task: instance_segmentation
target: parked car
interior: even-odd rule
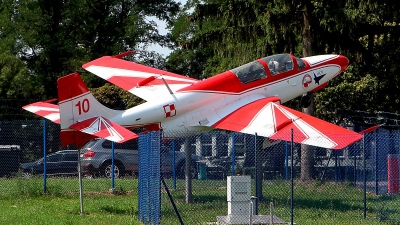
[[[77,175],[78,173],[77,169],[78,169],[78,150],[63,150],[48,155],[46,158],[46,175]],[[33,175],[44,175],[44,167],[43,158],[42,158],[34,162],[24,163],[20,164],[20,168],[22,171],[24,177],[29,177]]]
[[[100,176],[111,177],[112,167],[112,142],[105,139],[95,139],[88,142],[81,150],[81,164],[82,172],[87,176]],[[133,174],[138,172],[139,165],[138,144],[138,139],[134,139],[123,143],[114,143],[114,177],[118,177],[124,174]],[[172,164],[172,149],[165,145],[162,146],[160,159],[161,163],[161,172],[164,175],[171,175],[173,167]],[[185,152],[175,151],[175,169],[177,178],[185,178]],[[203,159],[199,156],[192,154],[191,170],[192,178],[196,178],[197,174],[197,161]]]

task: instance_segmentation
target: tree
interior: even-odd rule
[[[302,18],[303,18],[302,29],[302,53],[303,57],[308,57],[313,55],[312,46],[313,40],[312,42],[311,28],[312,24],[311,15],[310,9],[312,8],[311,2],[305,2],[305,4],[301,6]],[[301,161],[300,180],[304,182],[308,182],[312,180],[313,176],[314,160],[314,154],[313,147],[308,145],[301,145]],[[307,93],[302,96],[303,103],[302,108],[303,113],[313,116],[314,114],[314,93]]]
[[[118,87],[114,85],[106,83],[104,86],[97,88],[90,89],[93,95],[99,102],[108,107],[112,109],[119,109],[117,110],[127,109],[140,104],[144,102],[145,101],[141,99]]]
[[[186,15],[187,21],[185,33],[186,38],[179,39],[183,51],[199,51],[208,53],[204,66],[204,77],[211,76],[269,54],[288,52],[300,56],[308,56],[313,53],[318,54],[332,53],[346,55],[350,60],[350,65],[345,73],[331,82],[329,87],[315,95],[315,115],[335,122],[333,116],[338,108],[354,108],[368,111],[381,110],[398,112],[400,108],[397,94],[390,94],[392,90],[397,90],[399,75],[399,66],[392,62],[397,62],[399,49],[398,45],[400,30],[398,13],[400,4],[394,0],[376,1],[350,1],[346,0],[340,1],[281,0],[263,2],[252,0],[206,0],[202,1],[192,0],[187,4],[194,7],[194,11]],[[299,98],[285,104],[299,109]],[[308,180],[312,176],[310,172],[305,172]]]
[[[24,66],[30,82],[44,93],[31,92],[31,98],[53,98],[57,96],[57,90],[56,83],[58,78],[78,70],[90,87],[100,87],[106,82],[82,70],[80,65],[103,55],[113,55],[133,49],[137,49],[136,54],[132,59],[141,58],[146,62],[150,62],[149,57],[155,56],[155,62],[160,63],[159,66],[163,66],[163,62],[156,54],[147,52],[146,47],[153,43],[158,43],[163,46],[169,45],[169,38],[158,33],[157,25],[150,17],[156,18],[171,23],[170,19],[179,9],[179,4],[171,0],[132,1],[124,0],[87,0],[79,1],[75,0],[67,1],[56,0],[52,1],[40,0],[4,0],[0,7],[1,12],[0,19],[2,23],[0,38],[4,44],[0,45],[2,52],[7,49],[11,56],[16,57],[21,61],[20,65]]]

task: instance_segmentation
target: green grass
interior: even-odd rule
[[[114,188],[122,193],[118,195],[109,194],[108,190],[111,186],[111,181],[106,179],[83,179],[84,195],[84,215],[80,215],[80,209],[78,179],[74,178],[51,178],[47,180],[47,194],[43,194],[43,178],[21,179],[14,179],[0,179],[0,224],[138,224],[137,207],[137,179],[116,179]],[[294,190],[294,223],[299,224],[311,225],[328,224],[350,224],[358,225],[389,224],[400,224],[400,198],[396,195],[375,196],[371,194],[367,194],[367,219],[363,218],[363,194],[361,189],[345,184],[330,184],[316,183],[308,185],[297,183]],[[216,216],[222,216],[227,214],[226,181],[200,180],[193,180],[193,190],[194,204],[185,204],[185,181],[178,179],[175,190],[172,186],[172,180],[166,181],[182,219],[185,224],[200,224],[204,222],[216,222]],[[259,203],[259,214],[269,214],[269,204],[273,202],[275,215],[289,222],[290,218],[290,183],[285,181],[263,181],[263,194],[264,200]],[[179,221],[164,189],[162,195],[162,224],[179,225]]]

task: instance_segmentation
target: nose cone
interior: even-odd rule
[[[349,65],[349,61],[347,57],[340,55],[339,56],[336,60],[335,58],[335,60],[337,64],[341,67],[341,72],[344,72],[348,66]]]
[[[309,63],[311,67],[318,67],[320,66],[334,64],[339,66],[340,68],[338,72],[339,73],[340,73],[346,70],[346,69],[349,64],[349,61],[346,56],[333,54],[328,54],[326,55],[320,55],[303,58],[305,60]]]

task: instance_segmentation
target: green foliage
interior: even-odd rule
[[[58,78],[75,71],[82,71],[81,65],[102,55],[113,55],[133,49],[138,48],[137,56],[146,59],[153,57],[163,66],[158,54],[150,53],[145,49],[151,44],[158,43],[163,46],[169,45],[169,37],[158,33],[157,24],[147,17],[151,16],[170,23],[170,19],[179,9],[179,4],[171,0],[135,1],[118,0],[104,1],[85,0],[81,1],[65,1],[59,0],[49,1],[41,0],[37,1],[31,0],[5,0],[0,6],[0,21],[2,25],[0,29],[0,49],[2,60],[0,64],[0,80],[4,82],[0,83],[0,97],[27,97],[39,99],[49,99],[57,96],[57,88],[56,83]],[[99,78],[95,78],[84,72],[85,77],[90,87],[101,87],[105,82]]]
[[[353,74],[350,72],[345,72],[342,77],[342,81],[335,85],[331,85],[316,94],[315,99],[316,115],[322,118],[332,120],[328,117],[329,118],[323,117],[331,115],[336,112],[336,110],[340,108],[347,109],[356,109],[365,111],[376,107],[374,104],[376,103],[375,98],[377,94],[378,81],[376,77],[374,77],[369,74],[366,75],[359,80],[351,82]],[[351,68],[348,70],[351,71]]]
[[[288,15],[292,15],[296,18],[295,7],[280,1],[276,1],[276,5],[269,2],[249,1],[239,1],[204,1],[204,4],[197,4],[195,9],[190,17],[190,21],[195,25],[190,26],[196,28],[193,33],[188,47],[192,49],[197,48],[213,54],[213,56],[209,57],[205,68],[205,75],[210,76],[238,66],[261,57],[271,54],[278,51],[292,52],[296,49],[298,44],[293,32],[299,29],[295,26],[292,26],[293,21],[290,21]]]
[[[196,72],[206,78],[264,56],[277,53],[288,52],[301,57],[304,49],[310,44],[314,55],[321,54],[342,54],[349,58],[350,65],[346,72],[332,81],[328,87],[316,94],[316,115],[323,118],[327,118],[339,108],[369,111],[386,111],[396,113],[400,112],[400,97],[398,92],[400,80],[398,63],[399,59],[400,23],[400,3],[394,0],[377,1],[322,1],[278,0],[274,1],[214,0],[197,1],[193,0],[186,5],[186,9],[192,7],[193,10],[181,12],[175,21],[172,35],[179,49],[171,57],[171,67],[181,68],[190,66],[192,51],[201,52],[205,57],[202,61],[204,70]],[[297,106],[298,98],[286,104]],[[304,34],[310,30],[311,38],[306,40]],[[190,76],[197,76],[186,72]],[[309,23],[308,27],[305,21]]]
[[[39,196],[43,194],[43,180],[38,177],[32,177],[30,180],[22,178],[22,174],[20,170],[16,175],[16,183],[17,185],[15,195],[21,195],[26,196],[35,197]]]
[[[206,57],[204,53],[200,51],[184,51],[181,49],[177,49],[168,56],[168,60],[166,64],[166,68],[168,71],[198,79],[202,79],[206,77],[203,76],[203,72],[206,62]]]
[[[29,76],[28,70],[22,61],[17,57],[10,54],[10,52],[4,52],[0,54],[0,98],[29,98],[32,96],[41,96],[44,92],[44,88],[39,85],[38,87],[35,81],[32,76]]]
[[[91,91],[95,98],[101,103],[110,108],[115,109],[126,109],[135,106],[144,102],[145,101],[141,99],[118,87],[114,85],[108,83],[103,86],[99,88],[92,89]]]

